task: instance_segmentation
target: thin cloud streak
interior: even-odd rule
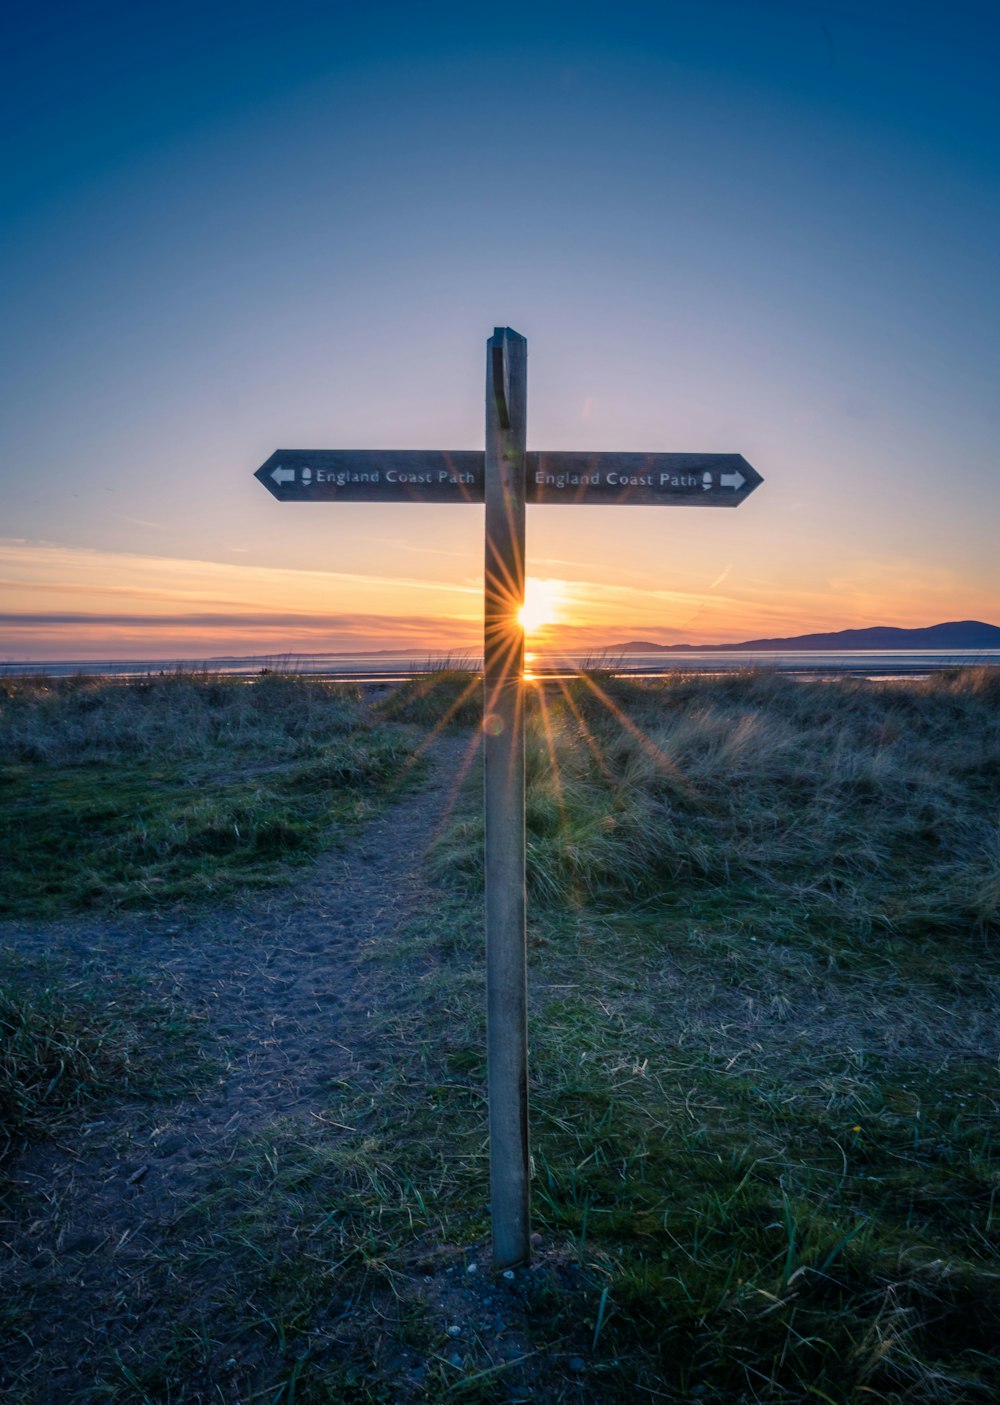
[[[0,650],[31,658],[125,656],[134,652],[176,656],[296,649],[324,652],[398,646],[425,649],[474,647],[482,628],[481,586],[458,581],[422,580],[413,577],[273,568],[244,563],[203,561],[117,553],[8,539],[0,542]]]
[[[12,539],[0,539],[0,561],[5,561],[8,567],[19,565],[30,572],[37,569],[47,574],[58,569],[92,571],[96,566],[108,570],[145,570],[149,572],[168,572],[171,578],[183,579],[192,575],[202,575],[209,579],[219,578],[266,584],[297,583],[363,585],[440,591],[452,594],[471,595],[479,593],[479,587],[467,583],[436,579],[426,580],[417,577],[272,567],[128,553],[115,553],[45,542],[29,543]],[[37,585],[47,581],[15,580],[11,583]],[[102,581],[97,588],[107,588]]]
[[[106,614],[77,612],[60,614],[54,613],[0,613],[0,627],[29,628],[70,626],[107,628],[158,629],[170,628],[255,630],[281,628],[323,630],[363,627],[380,633],[384,631],[386,616],[361,614],[309,614],[261,613],[239,614],[221,613],[159,614]],[[395,616],[395,620],[412,628],[433,629],[444,623],[439,617]]]
[[[203,624],[198,616],[189,622],[123,617],[102,621],[99,616],[88,622],[52,619],[44,623],[0,620],[0,656],[11,662],[68,659],[85,661],[133,658],[152,660],[195,660],[225,656],[250,657],[265,655],[383,653],[402,651],[420,655],[443,649],[473,655],[480,646],[467,627],[444,620],[418,617],[346,616],[303,624],[284,620]]]

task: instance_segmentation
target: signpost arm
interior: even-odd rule
[[[493,1261],[498,1269],[528,1262],[530,1255],[527,1077],[527,990],[525,920],[525,879],[523,631],[517,615],[524,601],[525,505],[526,340],[508,328],[498,328],[488,343],[486,395],[484,717],[486,970],[487,982],[487,1038]]]

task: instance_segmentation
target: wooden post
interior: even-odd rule
[[[486,389],[484,719],[486,963],[487,985],[487,1042],[493,1259],[496,1269],[526,1263],[530,1256],[528,1117],[527,1094],[527,993],[525,916],[524,726],[523,699],[524,641],[518,614],[524,600],[525,506],[526,339],[507,328],[498,328],[488,343]]]

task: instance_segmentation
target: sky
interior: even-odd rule
[[[627,641],[714,643],[854,627],[1000,618],[997,563],[1000,309],[1000,11],[986,3],[725,0],[479,5],[230,0],[60,0],[11,12],[0,59],[0,660],[211,657],[387,648],[476,651],[482,632],[483,507],[276,502],[252,475],[276,448],[483,448],[485,343],[497,325],[528,338],[528,448],[742,453],[765,481],[737,510],[572,506],[528,508],[527,571],[553,615],[537,642],[592,649]]]

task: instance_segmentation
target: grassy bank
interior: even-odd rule
[[[379,714],[387,720],[418,727],[428,734],[441,732],[445,730],[476,727],[482,716],[482,681],[479,676],[466,670],[447,668],[432,671],[404,682],[377,706]]]
[[[97,907],[134,907],[181,899],[202,899],[280,880],[290,864],[302,863],[342,832],[351,832],[400,776],[409,752],[398,730],[375,722],[356,690],[288,675],[262,675],[251,682],[177,672],[122,683],[93,678],[0,680],[0,915],[38,916]]]
[[[802,685],[768,673],[717,679],[697,675],[647,684],[599,677],[534,692],[529,709],[527,763],[528,883],[535,900],[550,907],[697,901],[699,913],[711,912],[720,897],[728,919],[746,903],[754,911],[769,903],[779,930],[834,931],[860,941],[873,931],[915,936],[994,931],[1000,909],[1000,676],[986,668],[915,685],[878,686],[849,682]],[[462,873],[478,883],[482,864],[481,818],[474,814],[436,853],[441,877]]]
[[[329,1087],[308,1119],[270,1124],[210,1168],[146,1265],[143,1290],[158,1310],[88,1359],[95,1400],[245,1400],[382,1405],[399,1402],[711,1402],[715,1405],[991,1405],[1000,1392],[998,960],[1000,696],[997,673],[972,670],[923,685],[797,684],[767,675],[636,684],[599,676],[529,694],[529,922],[534,1265],[507,1280],[489,1272],[481,905],[480,776],[474,767],[463,798],[430,855],[436,891],[392,948],[371,948],[372,1014],[383,1058]],[[460,714],[469,679],[450,678],[397,695],[398,716],[429,730]],[[13,1398],[31,1400],[26,1371]]]

